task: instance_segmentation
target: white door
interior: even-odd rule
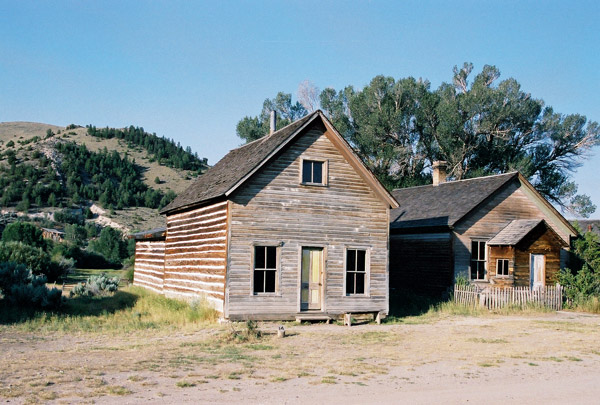
[[[545,255],[539,254],[530,254],[530,284],[532,289],[541,288],[545,286]]]

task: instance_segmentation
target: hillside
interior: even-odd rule
[[[142,128],[130,127],[122,130],[88,128],[71,125],[67,127],[28,122],[0,122],[0,202],[3,212],[20,211],[20,215],[51,218],[54,211],[65,208],[92,209],[94,221],[104,225],[110,224],[126,231],[162,226],[165,220],[158,214],[158,209],[187,187],[196,176],[207,169],[206,159],[202,159],[168,140],[144,132]]]

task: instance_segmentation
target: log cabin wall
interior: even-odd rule
[[[202,297],[206,298],[217,310],[223,312],[226,268],[227,201],[223,201],[214,204],[167,216],[167,234],[165,244],[165,267],[164,290],[165,295],[180,298],[192,299]]]
[[[515,247],[515,267],[514,272],[515,286],[530,286],[530,254],[541,254],[545,255],[545,285],[553,285],[556,283],[558,274],[561,266],[560,256],[561,246],[551,231],[544,229],[540,233],[536,229]]]
[[[389,207],[379,199],[355,169],[340,153],[321,124],[313,124],[293,144],[256,174],[231,196],[230,205],[231,215],[227,281],[227,304],[226,315],[231,319],[249,318],[278,319],[293,318],[300,310],[300,264],[302,247],[321,247],[324,252],[324,270],[322,311],[330,314],[365,311],[388,311],[388,251]],[[278,288],[274,295],[254,295],[252,286],[254,245],[278,245]],[[345,256],[346,248],[365,248],[369,256],[367,295],[361,296],[345,296]],[[301,159],[326,161],[326,186],[301,185]]]
[[[520,182],[512,182],[491,198],[474,212],[468,215],[454,227],[454,262],[455,275],[462,274],[470,278],[471,240],[489,240],[513,220],[522,219],[544,219],[567,243],[570,239],[569,233],[561,226],[557,225],[556,219],[545,212],[538,206],[530,196],[530,192],[521,187]],[[560,253],[562,258],[567,254]]]
[[[415,292],[438,295],[446,291],[448,287],[452,285],[453,278],[452,243],[451,233],[415,234],[390,234],[390,284],[392,293],[404,290],[410,290]]]
[[[133,285],[144,287],[162,294],[163,287],[165,254],[165,240],[156,241],[146,240],[136,241],[135,250],[134,278]]]
[[[507,287],[514,286],[515,254],[515,248],[512,246],[488,246],[488,265],[487,269],[488,275],[488,280],[496,287]],[[508,268],[508,275],[497,275],[497,265],[498,261],[503,259],[509,261]]]

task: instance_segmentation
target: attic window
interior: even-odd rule
[[[302,184],[317,185],[325,185],[326,171],[327,167],[325,161],[310,160],[302,160],[302,178],[301,180]]]

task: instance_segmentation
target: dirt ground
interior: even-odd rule
[[[0,398],[5,403],[139,403],[152,404],[175,403],[274,403],[285,404],[316,403],[341,404],[370,403],[521,403],[600,403],[600,316],[561,312],[521,316],[494,315],[478,317],[446,316],[431,318],[409,318],[401,324],[344,326],[319,324],[307,325],[285,324],[287,337],[280,339],[274,335],[279,324],[261,323],[262,338],[245,342],[233,342],[227,339],[232,329],[243,330],[242,324],[216,326],[182,332],[148,331],[133,333],[98,334],[38,333],[22,332],[10,327],[1,327]]]

